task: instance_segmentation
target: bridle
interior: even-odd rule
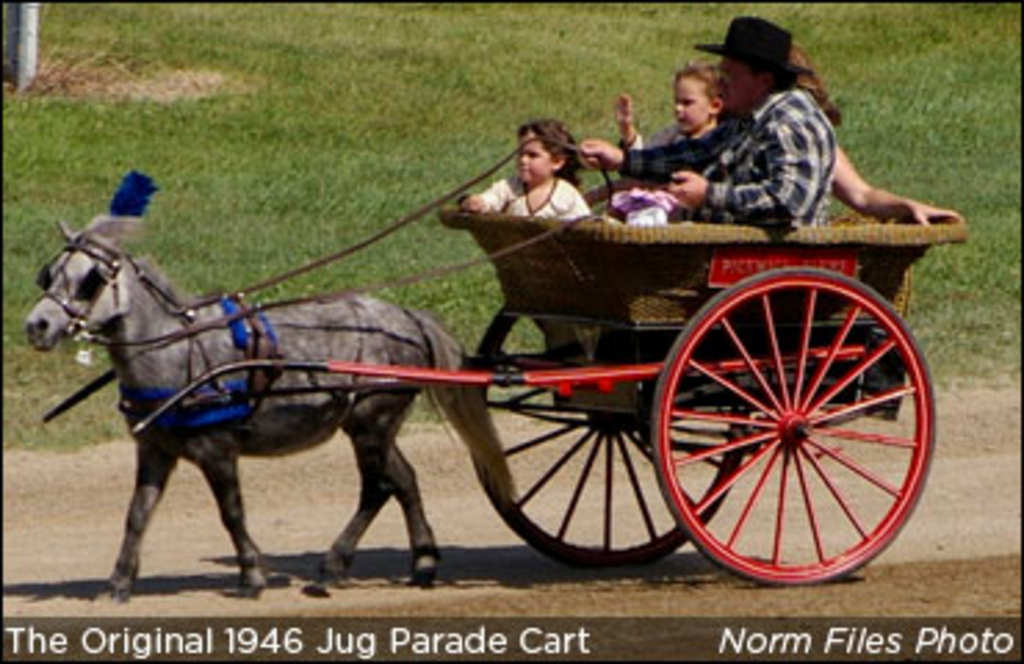
[[[68,236],[68,241],[59,253],[42,268],[37,278],[37,284],[44,292],[42,298],[56,303],[70,319],[67,328],[68,335],[89,334],[88,325],[89,318],[98,301],[111,288],[116,309],[122,296],[119,277],[126,257],[116,248],[97,238],[82,233],[76,236]],[[67,272],[68,264],[73,256],[80,253],[94,260],[94,265],[78,285],[73,294],[71,280]],[[52,289],[54,268],[63,276],[64,290],[62,294],[55,294]],[[82,301],[86,302],[84,308],[76,304]]]

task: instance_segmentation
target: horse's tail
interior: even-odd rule
[[[429,392],[470,452],[479,478],[489,490],[490,495],[502,504],[510,504],[515,494],[514,485],[498,434],[489,413],[484,390],[477,387],[432,386]],[[465,357],[461,344],[433,317],[420,311],[411,312],[421,323],[433,351],[435,367],[454,371],[463,367]]]

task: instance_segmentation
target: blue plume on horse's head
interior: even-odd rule
[[[115,193],[110,204],[110,215],[115,216],[133,216],[140,217],[144,215],[147,206],[151,197],[158,189],[151,178],[134,170],[125,175],[118,189]]]

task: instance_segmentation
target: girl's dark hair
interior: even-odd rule
[[[551,155],[564,159],[564,165],[557,171],[556,175],[576,187],[580,185],[577,172],[582,166],[575,148],[576,141],[563,122],[553,119],[542,119],[526,122],[517,129],[517,136],[521,140],[531,133]]]

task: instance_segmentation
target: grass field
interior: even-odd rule
[[[256,282],[356,241],[484,169],[512,149],[515,127],[528,117],[555,116],[567,121],[578,136],[613,136],[612,101],[619,91],[631,91],[648,131],[671,122],[669,87],[673,70],[698,54],[691,45],[720,41],[731,16],[754,13],[786,25],[815,58],[844,114],[839,140],[871,183],[960,210],[971,224],[970,243],[933,250],[917,268],[911,325],[924,346],[937,381],[1019,379],[1021,254],[1021,15],[1019,5],[486,5],[43,5],[41,93],[4,94],[3,271],[4,445],[69,447],[125,434],[109,390],[44,429],[39,414],[104,367],[78,367],[72,345],[44,356],[26,348],[21,323],[36,297],[34,273],[60,244],[52,225],[60,219],[79,227],[104,210],[123,173],[134,168],[152,175],[161,187],[148,213],[149,234],[139,252],[151,255],[188,292],[205,292]],[[265,299],[339,289],[476,256],[476,245],[430,218],[360,255],[265,294]],[[434,282],[383,294],[391,300],[436,311],[466,344],[473,346],[501,300],[489,267],[482,267]]]

